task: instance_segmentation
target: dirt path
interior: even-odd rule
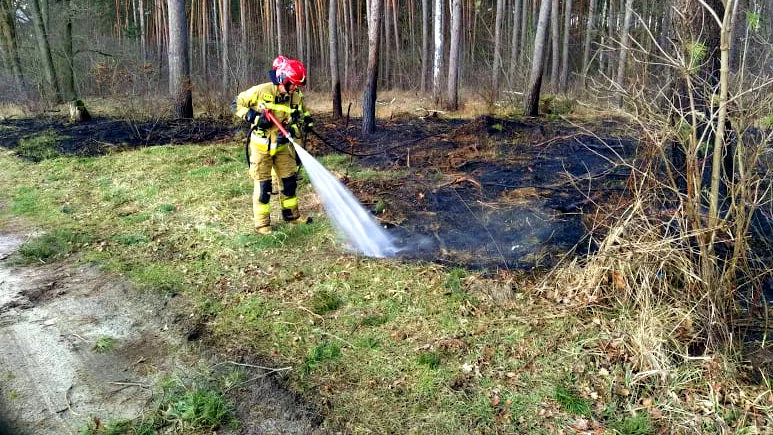
[[[147,409],[157,379],[202,361],[215,361],[204,349],[186,342],[184,333],[171,324],[181,317],[159,295],[139,293],[126,284],[97,270],[95,266],[49,265],[15,268],[0,262],[0,416],[20,433],[49,434],[77,434],[95,415],[104,421],[135,418]],[[269,377],[233,391],[230,397],[242,422],[236,433],[308,433],[319,424],[319,416]],[[0,234],[0,261],[7,258],[26,240],[23,234]]]
[[[0,387],[9,419],[20,430],[32,433],[77,433],[93,415],[126,420],[138,416],[150,397],[154,376],[170,367],[172,358],[167,349],[176,340],[158,322],[157,314],[164,307],[160,302],[134,294],[124,285],[112,281],[91,266],[75,268],[68,266],[47,265],[20,269],[0,266]],[[24,241],[18,235],[0,236],[0,258],[7,257]],[[99,342],[103,352],[95,346]]]

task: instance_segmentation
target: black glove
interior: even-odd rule
[[[303,127],[305,132],[309,132],[313,130],[314,122],[313,118],[310,114],[306,114],[304,117],[303,122]]]
[[[277,133],[276,144],[279,145],[289,143],[289,139],[280,132]]]
[[[296,124],[300,121],[301,115],[300,111],[296,109],[293,109],[291,113],[291,124]]]
[[[258,115],[258,112],[251,108],[250,108],[246,114],[244,118],[248,123],[252,124],[255,120]]]
[[[273,124],[265,115],[265,111],[261,113],[258,119],[257,124],[258,128],[262,129],[266,129],[270,128]]]

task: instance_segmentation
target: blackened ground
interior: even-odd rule
[[[22,139],[35,137],[48,132],[54,133],[57,138],[57,151],[61,153],[89,156],[100,155],[118,149],[127,149],[145,146],[213,142],[232,138],[235,127],[228,121],[202,118],[191,121],[181,120],[168,120],[138,121],[101,117],[96,117],[89,122],[73,123],[63,116],[43,116],[34,118],[7,119],[0,122],[0,146],[10,149],[18,147]],[[22,152],[21,157],[35,157],[25,156]]]
[[[582,215],[597,203],[623,192],[638,141],[629,137],[610,136],[623,125],[614,121],[584,127],[542,120],[510,120],[482,117],[471,121],[429,119],[414,119],[383,122],[373,137],[362,137],[357,126],[327,123],[322,134],[330,145],[353,154],[361,164],[395,171],[395,178],[378,181],[343,180],[365,205],[376,211],[378,219],[401,240],[404,256],[475,268],[528,268],[551,265],[569,252],[582,253],[592,249]],[[317,140],[312,147],[319,155],[332,148]]]

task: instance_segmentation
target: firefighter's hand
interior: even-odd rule
[[[246,113],[244,118],[248,123],[253,124],[255,120],[258,115],[258,112],[251,108],[250,108],[247,113]]]
[[[292,109],[291,114],[290,112],[291,120],[291,124],[296,124],[300,121],[301,117],[301,112],[297,109]]]
[[[307,113],[304,117],[303,120],[303,128],[305,132],[309,132],[313,130],[314,125],[314,121],[311,115]]]
[[[266,129],[270,128],[273,124],[265,115],[265,111],[259,115],[257,122],[257,127],[261,129]]]
[[[289,139],[280,132],[278,134],[277,132],[276,144],[279,145],[289,143]]]

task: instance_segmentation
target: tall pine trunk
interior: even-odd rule
[[[532,66],[530,72],[529,85],[525,102],[524,113],[529,116],[537,116],[539,112],[539,103],[545,59],[545,51],[548,33],[548,27],[550,19],[551,0],[543,0],[539,10],[539,15],[534,43],[534,50],[532,58]]]
[[[619,90],[616,97],[616,104],[618,107],[622,107],[625,82],[625,77],[626,61],[629,48],[629,35],[633,13],[633,0],[626,0],[625,9],[625,15],[621,38],[620,39],[620,45],[617,74],[615,81],[617,89]]]
[[[451,17],[451,34],[448,79],[448,98],[447,107],[454,111],[458,110],[459,104],[458,98],[459,74],[461,51],[461,40],[462,0],[452,0]]]
[[[383,0],[370,0],[371,5],[368,23],[368,34],[369,38],[368,51],[368,62],[366,74],[366,84],[363,99],[362,134],[369,135],[375,131],[376,115],[376,106],[378,73],[380,34],[383,10]]]
[[[168,46],[169,82],[169,91],[173,105],[173,112],[176,119],[193,119],[192,95],[186,27],[185,0],[168,0],[169,42]]]
[[[421,60],[422,64],[421,69],[421,92],[426,94],[428,86],[427,82],[430,75],[430,42],[429,31],[430,27],[429,23],[430,5],[430,0],[421,0],[422,4],[422,56]]]
[[[435,104],[439,104],[441,89],[441,75],[443,55],[444,46],[443,41],[444,40],[442,24],[443,24],[443,14],[444,4],[443,0],[435,0],[434,21],[434,37],[435,43],[433,60],[433,100]]]
[[[586,29],[583,47],[582,68],[582,85],[584,89],[587,85],[587,76],[589,72],[590,64],[589,66],[591,45],[595,38],[595,34],[596,30],[595,25],[595,18],[596,0],[590,0],[587,17]]]
[[[40,6],[39,0],[30,0],[31,12],[34,28],[34,32],[38,47],[40,59],[42,66],[46,84],[45,97],[57,103],[62,103],[62,98],[55,69],[49,41]]]
[[[338,62],[338,35],[337,12],[337,0],[330,0],[329,5],[329,40],[330,62],[330,72],[332,88],[332,96],[333,114],[334,118],[342,118],[341,86]]]
[[[568,88],[569,68],[569,46],[572,12],[572,0],[565,0],[564,19],[564,26],[562,43],[561,66],[561,70],[559,83],[560,93],[566,93]]]
[[[20,60],[15,25],[15,18],[16,9],[11,0],[0,0],[0,43],[8,68],[10,69],[15,81],[16,87],[20,90],[24,89],[25,83]]]

